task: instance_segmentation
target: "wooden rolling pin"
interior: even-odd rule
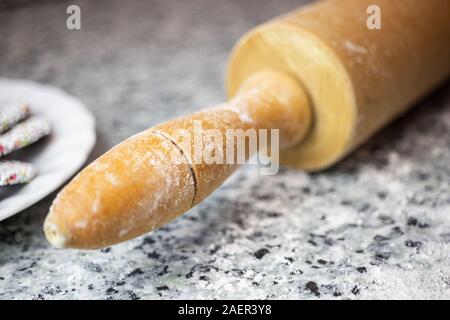
[[[328,0],[315,3],[264,24],[246,34],[237,44],[231,56],[228,72],[227,85],[231,99],[228,103],[159,125],[130,138],[113,148],[82,171],[62,190],[53,203],[44,225],[46,237],[55,247],[92,249],[106,246],[130,239],[162,226],[199,203],[235,171],[238,165],[228,164],[213,164],[192,159],[189,150],[193,143],[192,138],[194,123],[201,121],[202,129],[216,129],[223,134],[228,129],[280,129],[281,163],[303,170],[319,170],[334,164],[417,101],[450,75],[450,6],[447,0]],[[381,10],[381,29],[370,30],[367,25],[368,7],[376,4]],[[229,150],[224,144],[221,152],[233,152],[238,143],[247,143],[244,137]],[[180,128],[189,135],[179,135]]]

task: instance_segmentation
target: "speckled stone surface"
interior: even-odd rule
[[[248,165],[202,204],[163,229],[124,244],[93,252],[53,250],[46,242],[41,229],[44,217],[54,196],[50,196],[22,213],[0,223],[0,299],[88,299],[217,298],[359,299],[450,298],[450,87],[448,82],[401,119],[390,126],[340,164],[324,172],[311,175],[284,168],[277,176],[259,176],[257,168]],[[303,1],[214,1],[199,0],[177,1],[116,1],[78,1],[82,9],[82,31],[65,30],[65,3],[48,1],[32,2],[0,11],[0,76],[30,79],[59,86],[82,99],[97,117],[99,141],[92,159],[124,138],[159,122],[224,100],[222,81],[228,53],[237,37],[253,25],[297,6]]]

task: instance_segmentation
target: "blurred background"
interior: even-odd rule
[[[132,134],[147,128],[154,124],[225,99],[223,83],[228,55],[238,37],[257,24],[301,5],[304,1],[237,0],[227,1],[196,0],[178,1],[165,1],[161,0],[139,1],[102,0],[98,1],[1,1],[0,24],[2,35],[0,39],[0,73],[1,77],[25,78],[59,86],[80,98],[94,112],[98,122],[99,143],[95,155]],[[81,30],[67,30],[66,25],[66,7],[74,2],[81,7]]]

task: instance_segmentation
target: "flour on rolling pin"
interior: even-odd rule
[[[443,0],[409,1],[376,0],[382,10],[382,30],[371,30],[366,26],[367,10],[374,0],[324,0],[295,11],[255,28],[243,36],[232,52],[227,73],[228,103],[158,125],[119,144],[86,168],[63,189],[54,202],[46,219],[44,230],[49,241],[56,247],[94,249],[128,240],[164,225],[202,201],[219,186],[237,169],[238,165],[199,162],[189,156],[193,141],[176,135],[181,130],[192,135],[194,122],[200,122],[205,130],[214,130],[222,134],[227,130],[265,130],[278,129],[280,133],[281,163],[301,170],[314,171],[330,167],[367,140],[380,129],[401,114],[450,75],[450,8]],[[220,152],[228,151],[224,143]],[[167,161],[176,158],[178,163]],[[245,137],[238,142],[245,143]]]

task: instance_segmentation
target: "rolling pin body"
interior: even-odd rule
[[[256,72],[269,69],[283,71],[297,78],[303,85],[312,102],[314,117],[313,128],[307,139],[297,146],[283,152],[280,162],[300,169],[313,171],[328,167],[338,161],[403,112],[449,76],[450,72],[450,2],[445,0],[429,0],[425,1],[409,0],[330,0],[315,3],[276,19],[251,31],[238,42],[230,59],[227,81],[229,96],[233,96],[248,76]],[[367,24],[368,14],[366,9],[375,4],[380,8],[381,29],[369,30]]]
[[[185,139],[176,132],[183,129],[191,138],[195,122],[200,121],[204,129],[214,129],[221,133],[229,129],[280,129],[283,163],[305,170],[318,170],[332,165],[370,137],[380,128],[402,113],[417,100],[450,75],[450,21],[449,2],[444,0],[328,0],[316,3],[265,24],[246,34],[235,48],[230,60],[227,82],[230,98],[229,103],[159,125],[126,140],[95,161],[74,178],[58,195],[49,212],[44,227],[47,238],[55,247],[98,248],[127,240],[166,224],[201,201],[223,182],[236,169],[237,165],[196,162],[188,150],[193,144],[192,139]],[[376,3],[381,9],[381,30],[369,30],[366,23],[368,7]],[[227,153],[226,146],[222,144],[217,151]]]
[[[311,122],[311,113],[307,97],[299,83],[292,77],[274,72],[262,72],[254,75],[245,82],[236,97],[226,104],[204,110],[189,116],[179,118],[156,126],[126,140],[106,153],[82,171],[58,194],[45,221],[44,229],[48,240],[57,248],[70,247],[90,249],[103,247],[133,238],[168,223],[203,200],[237,169],[239,164],[235,159],[230,163],[226,161],[209,163],[204,155],[208,154],[208,145],[214,144],[214,152],[220,152],[225,160],[230,150],[237,157],[238,145],[245,145],[244,151],[249,151],[249,139],[244,135],[235,135],[230,145],[225,139],[211,143],[206,134],[215,129],[223,137],[227,130],[269,129],[279,129],[283,148],[291,147],[303,139],[307,133]],[[195,142],[196,134],[202,142],[198,151]],[[244,158],[250,157],[252,153],[246,152]],[[194,158],[200,154],[199,160]]]

